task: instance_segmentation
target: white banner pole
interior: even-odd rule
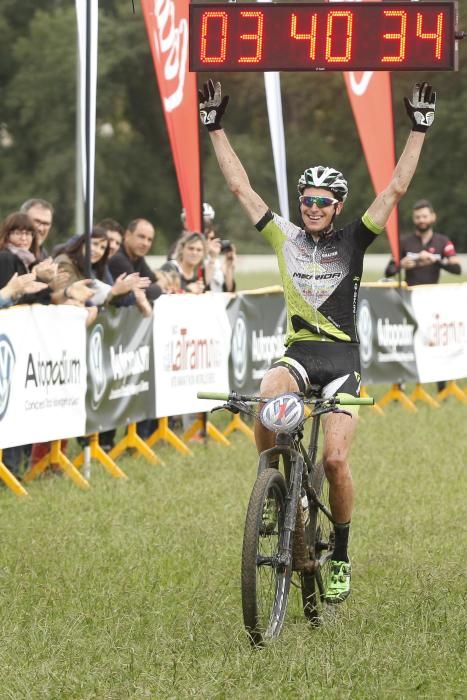
[[[78,106],[80,137],[77,144],[78,152],[77,156],[81,165],[83,204],[77,201],[77,206],[83,206],[84,211],[83,216],[85,231],[90,236],[93,219],[95,154],[96,108],[97,66],[98,12],[98,0],[75,0],[77,20],[79,73],[79,102]],[[86,255],[86,268],[90,267],[89,248],[88,244]]]
[[[284,218],[289,219],[289,210],[287,176],[284,129],[281,97],[280,72],[265,72],[264,77],[267,105],[276,179],[278,193],[280,212]],[[258,0],[258,2],[270,2],[273,0]]]

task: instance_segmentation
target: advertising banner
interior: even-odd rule
[[[79,436],[110,429],[149,418],[207,411],[216,404],[196,399],[197,391],[236,392],[244,394],[256,394],[266,370],[285,353],[286,314],[282,291],[260,293],[187,295],[164,295],[156,301],[152,318],[144,318],[135,307],[101,310],[96,323],[86,332],[86,311],[70,306],[22,306],[0,310],[0,448]],[[400,289],[396,287],[361,286],[357,317],[363,384],[456,380],[467,376],[467,287],[466,283],[455,285],[432,285]]]
[[[2,310],[0,318],[0,447],[4,448],[31,443],[83,435],[85,431],[86,357],[85,310],[67,306],[47,306],[33,305]]]
[[[361,287],[359,293],[359,301],[357,313],[357,324],[360,343],[360,355],[363,384],[393,383],[401,381],[417,381],[414,340],[417,324],[410,305],[410,291],[396,288]]]
[[[203,295],[186,294],[161,296],[154,304],[154,342],[156,393],[156,416],[161,417],[209,410],[215,403],[196,399],[197,391],[210,391],[225,392],[229,391],[228,376],[228,364],[231,330],[225,307],[226,297],[222,294],[209,294]]]
[[[464,378],[467,373],[467,285],[441,285],[416,286],[411,289],[411,301],[418,324],[415,336],[415,348],[419,382],[428,382]]]
[[[189,230],[201,232],[201,191],[200,170],[198,97],[195,73],[190,73],[188,67],[188,45],[189,35],[188,18],[189,0],[141,0],[149,42],[151,49],[177,176],[182,203],[186,213],[186,225]]]
[[[87,434],[102,431],[155,416],[154,364],[152,339],[153,333],[153,318],[144,318],[136,307],[126,307],[118,309],[109,309],[99,314],[97,321],[88,332],[87,354],[88,374],[88,390],[86,398],[87,421],[86,430]]]
[[[232,329],[231,349],[229,365],[230,390],[245,394],[256,394],[259,390],[261,381],[265,373],[272,363],[283,355],[285,350],[284,343],[287,321],[283,292],[272,292],[261,294],[243,294],[234,298],[229,305],[227,311]]]

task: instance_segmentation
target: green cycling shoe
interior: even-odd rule
[[[331,560],[329,577],[325,594],[325,599],[328,604],[335,604],[343,602],[350,594],[351,590],[351,563],[341,561]]]

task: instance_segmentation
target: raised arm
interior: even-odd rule
[[[403,151],[396,166],[391,180],[387,187],[378,195],[368,210],[368,215],[375,224],[381,227],[385,226],[392,210],[397,204],[407,191],[417,167],[426,132],[433,122],[435,109],[436,94],[428,83],[416,84],[414,87],[412,101],[404,99],[407,112],[412,122],[412,128]]]
[[[251,187],[248,176],[241,162],[229,142],[220,122],[228,102],[229,96],[222,97],[221,85],[218,81],[215,85],[211,79],[203,85],[203,92],[199,91],[199,106],[201,122],[207,127],[219,165],[229,188],[238,199],[253,224],[257,223],[264,215],[269,208],[262,199]]]

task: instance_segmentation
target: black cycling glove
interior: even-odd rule
[[[203,86],[203,91],[198,90],[199,102],[199,111],[202,124],[206,126],[209,131],[217,130],[222,128],[220,121],[223,115],[230,97],[227,95],[222,98],[221,91],[221,84],[217,81],[215,85],[210,78]]]
[[[436,93],[427,82],[415,84],[413,91],[412,102],[408,98],[404,98],[406,110],[412,122],[412,130],[422,132],[426,132],[434,121],[436,98]]]

